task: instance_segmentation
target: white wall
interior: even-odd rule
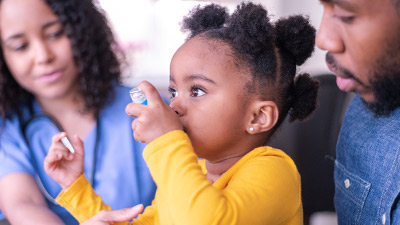
[[[143,80],[147,80],[157,86],[161,91],[165,93],[168,86],[169,78],[169,64],[173,54],[178,47],[183,43],[186,36],[180,30],[180,22],[193,6],[200,4],[206,4],[210,1],[204,0],[142,0],[138,1],[126,0],[99,0],[100,5],[106,12],[112,25],[117,37],[127,54],[127,58],[130,63],[130,68],[125,72],[128,77],[125,81],[126,84],[132,86],[136,85]],[[320,19],[322,15],[322,8],[318,0],[253,0],[251,1],[265,5],[273,19],[285,16],[302,13],[309,16],[313,25],[318,28]],[[311,58],[300,68],[298,72],[307,72],[313,75],[323,73],[328,71],[324,62],[325,54],[317,48]],[[224,5],[232,9],[241,0],[210,0]]]

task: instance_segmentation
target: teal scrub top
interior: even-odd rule
[[[94,189],[102,198],[105,203],[116,209],[131,207],[137,204],[150,205],[156,191],[156,187],[146,164],[143,159],[142,154],[145,145],[136,141],[133,137],[131,126],[132,118],[126,115],[125,110],[126,105],[131,102],[128,87],[115,86],[115,99],[100,112],[98,123],[83,141],[85,152],[84,172],[88,180],[92,180],[94,169]],[[46,118],[36,119],[29,124],[26,129],[22,132],[20,117],[14,116],[6,121],[5,129],[0,135],[0,179],[10,174],[20,172],[29,174],[37,180],[38,185],[43,187],[51,197],[47,199],[50,208],[67,224],[79,224],[65,209],[54,203],[51,199],[56,197],[62,188],[46,174],[43,167],[43,162],[50,146],[52,137],[59,130]],[[33,106],[35,114],[41,114],[40,107],[36,101]],[[24,122],[30,118],[27,107],[24,111]],[[25,134],[30,146],[24,139]],[[4,218],[0,211],[0,219]],[[96,141],[98,146],[95,154]]]

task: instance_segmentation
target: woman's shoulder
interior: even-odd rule
[[[130,88],[126,86],[120,85],[114,85],[113,88],[114,94],[111,99],[105,107],[101,111],[99,115],[99,117],[102,122],[106,126],[110,125],[114,126],[118,124],[123,124],[127,122],[131,121],[132,118],[128,116],[125,112],[125,109],[127,105],[131,102],[130,99],[129,92]]]
[[[2,132],[3,130],[14,129],[18,129],[24,121],[28,120],[30,116],[29,110],[28,106],[24,105],[19,108],[19,113],[12,111],[7,114],[6,118],[0,118],[0,122],[2,129],[3,127]]]
[[[5,134],[12,134],[14,137],[18,132],[20,130],[21,124],[20,118],[15,114],[12,114],[4,120],[1,117],[0,120],[1,127],[0,134],[0,139],[3,139]]]
[[[129,101],[130,97],[129,92],[131,88],[125,85],[119,84],[118,84],[114,86],[115,94],[116,99],[113,100],[116,101],[121,100],[121,99],[125,101]]]
[[[113,86],[114,91],[114,95],[112,97],[111,101],[107,104],[105,108],[106,110],[113,109],[117,108],[118,110],[121,108],[125,108],[128,103],[130,103],[130,99],[129,92],[130,88],[126,86],[119,84],[117,84]]]
[[[18,145],[24,141],[23,133],[22,131],[24,123],[23,122],[30,118],[26,117],[25,116],[23,120],[21,113],[19,116],[17,113],[11,112],[5,119],[1,118],[0,119],[0,151],[4,151],[5,150],[10,153],[14,152],[15,149],[11,147],[14,146],[13,143],[18,143]]]
[[[133,87],[126,86],[128,85],[121,84],[118,84],[114,85],[115,90],[128,95],[129,97],[129,90]]]

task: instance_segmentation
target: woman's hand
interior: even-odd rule
[[[44,168],[47,174],[52,178],[65,190],[78,178],[83,174],[84,154],[83,144],[80,138],[76,135],[74,135],[71,141],[75,151],[73,154],[64,145],[60,140],[67,135],[64,131],[53,136],[52,140],[52,144],[48,153],[44,161]]]
[[[144,105],[132,103],[128,104],[126,108],[126,112],[129,116],[133,117],[137,117],[132,123],[132,128],[134,132],[134,138],[138,141],[144,143],[149,143],[155,139],[171,131],[176,130],[183,130],[183,127],[178,116],[176,112],[163,101],[155,87],[148,82],[144,81],[140,83],[139,88],[146,96],[148,105]]]
[[[82,225],[108,225],[113,224],[117,222],[123,222],[128,221],[132,219],[138,215],[143,209],[143,205],[140,204],[135,206],[131,208],[127,208],[118,210],[114,210],[110,211],[105,210],[101,211],[83,223],[80,224]]]

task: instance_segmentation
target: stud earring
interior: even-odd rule
[[[252,128],[251,126],[249,129],[250,132],[253,132],[254,130],[253,126]]]

